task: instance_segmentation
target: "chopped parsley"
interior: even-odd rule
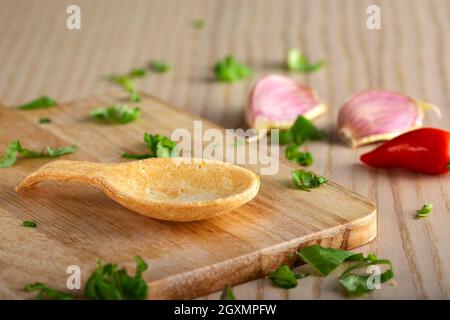
[[[244,79],[248,77],[252,74],[252,70],[245,65],[237,62],[233,56],[230,55],[221,60],[217,62],[214,67],[214,72],[217,80],[225,82],[235,82]]]
[[[308,166],[312,164],[313,162],[313,158],[311,153],[309,152],[303,152],[299,151],[299,147],[297,145],[293,144],[292,144],[285,149],[285,156],[287,159],[292,161],[303,166]]]
[[[288,265],[285,264],[280,266],[274,271],[267,273],[268,278],[272,280],[275,285],[282,288],[288,289],[296,287],[298,283],[297,279],[305,278],[308,275],[304,273],[294,273]]]
[[[192,24],[195,30],[196,29],[204,29],[205,25],[206,25],[205,21],[200,19],[197,19],[193,21]]]
[[[424,204],[422,208],[416,211],[416,216],[417,218],[421,218],[428,217],[432,212],[433,206],[434,205],[430,203],[428,204]]]
[[[41,299],[52,300],[71,300],[74,298],[69,294],[65,293],[49,287],[46,285],[38,282],[33,284],[29,284],[23,289],[27,292],[37,292],[37,298],[43,300]]]
[[[134,83],[133,78],[127,75],[128,76],[115,76],[111,78],[112,81],[123,88],[123,89],[129,93],[129,98],[131,102],[140,102],[141,98],[136,88]]]
[[[220,299],[223,300],[236,300],[236,299],[233,292],[232,288],[228,285],[227,284],[222,292]]]
[[[53,106],[57,105],[57,102],[53,99],[47,96],[43,96],[24,104],[18,106],[19,109],[26,110],[31,110],[45,108],[53,107]]]
[[[114,105],[104,108],[96,108],[90,112],[90,116],[97,120],[110,123],[116,123],[125,124],[133,121],[137,119],[140,115],[141,111],[139,107],[131,108],[127,105]]]
[[[67,154],[75,152],[76,148],[75,145],[64,147],[59,147],[55,148],[47,146],[43,151],[35,151],[22,147],[18,140],[13,140],[15,141],[10,142],[2,157],[0,159],[0,168],[5,168],[10,167],[16,163],[18,154],[22,154],[23,158],[33,158],[54,157],[58,157]]]
[[[144,159],[154,157],[160,158],[169,157],[176,157],[176,142],[165,136],[159,134],[153,135],[148,133],[144,133],[144,141],[149,149],[150,153],[140,154],[134,154],[126,153],[122,154],[122,158],[135,159]]]
[[[326,135],[326,133],[315,126],[314,123],[309,120],[303,116],[298,116],[298,117],[292,126],[289,130],[280,132],[280,144],[295,144],[300,147],[304,142],[311,140],[319,140],[323,139]]]
[[[316,188],[323,184],[328,182],[327,178],[323,176],[318,176],[311,172],[303,170],[296,170],[292,172],[292,182],[293,186],[301,190],[308,191],[312,188]]]
[[[308,73],[317,71],[322,68],[326,63],[322,60],[315,63],[310,62],[308,58],[302,53],[297,49],[290,49],[288,55],[287,62],[287,66],[288,70],[297,72]]]
[[[153,71],[160,73],[164,73],[168,72],[171,68],[172,67],[168,64],[163,62],[158,61],[155,61],[151,62],[150,66]]]
[[[38,225],[33,221],[29,220],[25,220],[27,221],[23,221],[22,225],[25,227],[34,228]]]
[[[51,123],[51,119],[47,117],[43,117],[39,119],[38,122],[40,124],[46,124]]]

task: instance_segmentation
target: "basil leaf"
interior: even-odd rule
[[[347,295],[354,296],[360,295],[367,292],[374,290],[373,283],[369,284],[369,280],[376,279],[368,275],[357,275],[350,272],[357,269],[365,268],[371,265],[387,265],[390,267],[380,275],[380,283],[384,283],[394,277],[392,265],[390,261],[385,259],[380,260],[370,260],[358,263],[352,266],[343,272],[339,278],[339,283],[344,290]]]
[[[14,140],[8,144],[7,148],[4,153],[1,159],[0,160],[0,168],[5,168],[10,167],[15,164],[17,160],[17,156],[18,152],[21,148],[20,143],[18,140]]]
[[[323,176],[318,176],[311,172],[303,170],[296,170],[292,172],[292,182],[293,186],[301,190],[307,191],[309,192],[311,188],[316,188],[323,184],[328,182],[327,178]]]
[[[63,147],[55,147],[57,148],[50,147],[48,146],[46,150],[49,157],[58,157],[66,154],[70,154],[75,152],[77,148],[76,144],[71,146]]]
[[[153,135],[146,133],[144,135],[144,140],[151,152],[159,158],[166,157],[173,157],[176,151],[176,142],[172,140],[165,136],[159,134]]]
[[[53,106],[57,105],[57,102],[53,99],[47,96],[43,96],[27,103],[18,106],[19,109],[26,110],[31,110],[45,108],[53,107]]]
[[[214,67],[214,72],[217,80],[227,82],[235,82],[244,79],[248,77],[252,74],[252,70],[243,64],[237,62],[234,57],[230,55],[223,59],[217,62]]]
[[[298,254],[302,260],[323,276],[327,275],[335,269],[345,261],[357,261],[365,258],[360,254],[338,249],[324,248],[317,244],[298,250]]]
[[[293,138],[292,136],[292,132],[289,130],[282,130],[284,131],[279,131],[279,143],[280,145],[284,145],[292,143]]]
[[[122,156],[122,158],[130,159],[134,159],[139,160],[151,158],[155,157],[156,156],[149,154],[135,154],[123,153]]]
[[[416,215],[417,218],[422,218],[427,217],[432,213],[433,205],[434,204],[428,203],[430,204],[425,204],[422,208],[416,211],[417,214]]]
[[[236,299],[233,292],[231,287],[228,285],[226,285],[226,286],[222,292],[220,299],[223,300],[236,300]]]
[[[308,166],[312,164],[313,162],[313,158],[311,153],[309,152],[302,152],[298,150],[299,146],[294,144],[289,146],[285,149],[285,156],[287,159],[292,161],[300,165],[304,166]]]
[[[294,273],[288,265],[285,264],[280,266],[274,271],[267,273],[268,278],[272,280],[275,285],[282,288],[288,289],[296,287],[298,283],[297,279],[301,279],[307,276],[307,274],[301,273]]]
[[[134,68],[136,69],[132,69],[129,73],[128,76],[132,78],[140,78],[145,76],[146,74],[146,70],[142,68]]]
[[[32,292],[36,291],[38,292],[37,297],[39,299],[43,299],[64,300],[71,300],[74,298],[69,294],[65,293],[51,288],[44,284],[40,283],[36,283],[32,284],[29,284],[23,289],[28,292]]]
[[[323,139],[326,135],[324,131],[318,129],[314,124],[314,123],[302,116],[299,116],[293,125],[290,129],[292,136],[292,142],[300,146],[306,141],[311,140],[319,140]]]
[[[136,255],[135,259],[136,263],[136,271],[134,276],[129,276],[125,269],[120,269],[119,271],[117,264],[104,264],[100,261],[97,268],[89,278],[85,287],[85,295],[89,298],[99,300],[126,300],[147,299],[148,288],[147,284],[142,277],[142,273],[147,270],[148,266],[143,259]]]
[[[128,105],[113,105],[106,108],[96,108],[90,112],[90,116],[98,120],[111,123],[116,123],[125,124],[131,122],[135,120],[139,117],[141,112],[140,108],[136,107],[131,109]]]
[[[312,72],[317,71],[325,65],[325,62],[322,60],[315,63],[311,63],[308,58],[297,49],[290,49],[288,53],[287,66],[290,71],[298,71],[304,73],[308,73]]]
[[[22,225],[25,227],[34,228],[38,225],[33,221],[29,220],[25,220],[27,221],[23,221]]]
[[[40,124],[46,124],[51,123],[51,119],[47,117],[42,117],[44,118],[40,118],[38,122]]]
[[[151,64],[151,69],[156,72],[160,73],[164,73],[168,72],[171,68],[170,65],[163,62],[153,61]]]

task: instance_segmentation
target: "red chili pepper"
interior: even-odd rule
[[[443,130],[432,128],[423,128],[405,133],[383,144],[372,151],[361,156],[361,161],[370,166],[381,168],[385,168],[398,167],[429,174],[440,174],[447,173],[450,169],[450,132]]]

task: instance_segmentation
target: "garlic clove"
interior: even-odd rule
[[[302,85],[287,77],[276,75],[269,75],[258,81],[252,91],[250,98],[250,102],[246,110],[246,118],[249,125],[256,129],[269,129],[273,128],[284,129],[289,129],[293,124],[299,115],[302,115],[310,120],[317,117],[325,112],[326,107],[320,100],[316,92],[308,86]]]
[[[431,104],[419,101],[395,92],[380,90],[371,90],[367,91],[363,91],[352,94],[341,108],[338,117],[338,131],[341,138],[354,148],[362,145],[379,141],[389,140],[405,132],[421,127],[423,123],[423,116],[425,111],[432,109],[440,116],[439,109]]]

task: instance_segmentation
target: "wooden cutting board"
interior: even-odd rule
[[[233,285],[260,277],[284,262],[297,264],[294,253],[298,248],[315,243],[330,247],[350,249],[371,241],[376,235],[376,208],[370,200],[332,182],[310,192],[299,191],[290,187],[290,172],[300,166],[281,159],[279,174],[272,176],[261,176],[261,188],[256,198],[244,206],[228,214],[205,221],[185,223],[174,223],[155,220],[135,213],[119,205],[94,188],[68,183],[47,182],[24,194],[15,193],[14,188],[25,176],[50,160],[46,159],[20,159],[12,168],[0,169],[0,298],[32,297],[21,289],[29,282],[42,282],[66,292],[67,266],[74,265],[80,266],[82,285],[86,281],[99,259],[120,264],[130,270],[134,270],[133,256],[139,255],[149,263],[149,269],[144,275],[150,286],[149,298],[168,299],[192,298],[220,290],[227,284]],[[55,146],[78,145],[77,153],[62,158],[108,162],[120,162],[122,152],[146,152],[143,137],[144,132],[170,135],[173,129],[182,128],[193,129],[194,116],[178,110],[154,98],[144,95],[141,103],[142,115],[138,121],[125,125],[102,125],[90,120],[88,114],[92,108],[124,101],[124,96],[118,93],[111,93],[101,96],[80,100],[49,109],[29,111],[9,110],[0,106],[0,152],[4,150],[10,140],[19,139],[25,147],[40,149],[47,145]],[[23,220],[35,220],[38,228],[26,228],[21,226]],[[44,116],[51,117],[51,124],[38,124],[38,119]],[[219,127],[203,119],[203,129]],[[83,290],[75,290],[74,294],[81,294]]]

